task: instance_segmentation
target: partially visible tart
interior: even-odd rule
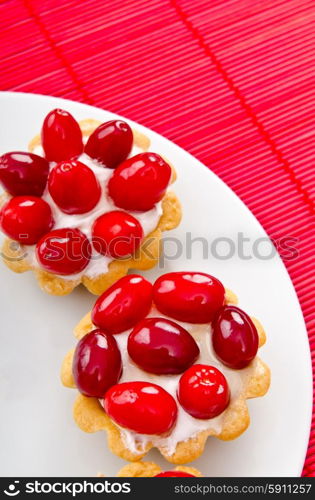
[[[29,144],[29,152],[13,151],[0,156],[0,181],[5,191],[0,198],[0,228],[7,236],[2,249],[3,260],[10,269],[18,273],[33,270],[41,288],[46,292],[56,295],[69,294],[80,282],[92,293],[99,295],[118,279],[126,274],[130,268],[149,269],[158,262],[162,232],[177,227],[181,218],[181,210],[178,198],[168,189],[176,176],[174,170],[159,154],[148,151],[151,141],[140,132],[132,131],[128,124],[121,120],[113,120],[103,123],[89,119],[78,122],[66,111],[57,109],[50,112],[45,118],[40,136],[36,136]]]
[[[63,384],[68,387],[76,387],[80,393],[74,405],[74,418],[79,427],[86,432],[107,430],[109,447],[115,454],[129,461],[139,461],[152,447],[156,447],[169,462],[183,464],[192,461],[202,454],[208,436],[215,436],[223,440],[230,440],[239,436],[250,425],[246,399],[262,396],[267,392],[270,381],[270,370],[257,356],[258,348],[265,343],[266,337],[261,324],[238,307],[235,295],[223,286],[219,280],[205,273],[191,272],[177,272],[163,275],[152,285],[140,275],[130,275],[121,279],[98,298],[92,311],[85,316],[75,329],[75,335],[79,341],[75,350],[70,351],[64,361],[61,374]]]
[[[181,465],[176,467],[172,470],[168,471],[163,471],[156,463],[152,462],[146,462],[140,461],[136,462],[130,463],[121,468],[117,474],[117,477],[196,477],[202,477],[202,475],[196,468]],[[98,477],[104,477],[103,474],[99,474]]]

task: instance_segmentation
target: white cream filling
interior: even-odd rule
[[[84,153],[77,159],[92,169],[101,187],[101,194],[99,202],[90,212],[76,215],[68,215],[61,211],[50,196],[47,186],[42,198],[50,205],[55,223],[53,229],[68,228],[79,228],[91,241],[91,231],[93,223],[100,215],[113,210],[120,210],[107,195],[107,186],[109,179],[113,173],[113,169],[106,168],[95,160],[94,161]],[[78,279],[83,275],[94,278],[108,271],[108,265],[113,259],[109,257],[101,255],[93,247],[91,259],[87,267],[81,272],[76,274],[59,276],[66,280],[74,280]],[[128,212],[136,218],[142,226],[145,237],[156,228],[162,213],[162,203],[160,201],[150,210],[146,212]],[[31,246],[22,246],[26,258],[33,268],[41,268],[36,256],[36,245]],[[130,157],[143,151],[139,148],[134,146],[131,152]],[[36,146],[34,153],[43,156],[43,151],[41,146]],[[56,165],[53,161],[49,164],[51,169]]]
[[[139,434],[124,428],[119,427],[125,447],[133,453],[139,453],[143,451],[148,443],[152,443],[156,447],[160,447],[166,450],[167,455],[172,455],[175,451],[178,443],[184,441],[184,442],[195,436],[200,432],[204,430],[212,430],[216,432],[221,432],[225,412],[214,418],[206,420],[197,419],[189,415],[178,403],[176,394],[178,386],[179,380],[182,374],[176,375],[155,375],[144,371],[137,366],[130,358],[128,354],[127,347],[128,336],[131,330],[115,335],[122,357],[123,369],[123,373],[119,382],[136,381],[141,381],[150,382],[159,385],[172,395],[177,403],[178,409],[178,414],[176,423],[170,434],[166,437],[154,435],[149,435]],[[255,361],[245,369],[239,370],[234,370],[230,369],[221,363],[216,357],[212,347],[210,331],[211,327],[209,324],[193,324],[176,321],[180,325],[184,327],[194,338],[198,345],[200,350],[200,355],[195,363],[200,363],[215,366],[226,376],[230,390],[231,402],[235,401],[240,395],[243,392],[249,378],[255,368]],[[154,308],[153,308],[147,317],[166,317]],[[103,399],[99,402],[103,407]]]

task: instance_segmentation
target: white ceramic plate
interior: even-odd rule
[[[2,455],[0,470],[3,476],[93,476],[99,471],[110,477],[125,463],[107,450],[105,433],[85,434],[76,427],[71,414],[75,392],[61,386],[59,379],[59,368],[64,355],[74,344],[72,328],[91,307],[95,299],[82,288],[78,289],[69,296],[59,298],[46,295],[39,290],[32,274],[15,275],[0,262],[1,330],[0,367],[1,415],[0,427]],[[252,422],[247,432],[233,442],[222,442],[214,438],[209,439],[203,456],[193,464],[207,476],[298,476],[301,472],[305,456],[310,426],[312,394],[312,380],[309,347],[305,327],[297,298],[287,273],[279,257],[264,260],[256,257],[246,261],[236,255],[226,260],[219,259],[212,255],[204,259],[200,243],[194,242],[191,259],[185,254],[176,259],[166,259],[164,265],[145,274],[153,280],[161,273],[173,270],[197,270],[209,272],[219,278],[240,297],[240,307],[262,320],[269,340],[259,353],[272,369],[272,385],[266,397],[249,401]],[[208,169],[182,149],[155,133],[130,121],[132,126],[146,133],[152,141],[152,150],[166,156],[175,165],[178,175],[175,189],[182,202],[184,215],[181,227],[166,235],[176,238],[185,245],[186,234],[190,231],[192,238],[203,237],[212,241],[216,238],[231,238],[234,242],[239,231],[250,239],[246,252],[257,238],[266,238],[266,234],[251,213],[229,188]],[[52,109],[58,107],[67,109],[78,119],[90,117],[104,121],[117,116],[112,113],[85,105],[56,98],[20,93],[0,93],[0,154],[12,150],[26,150],[28,141],[39,131],[44,116]],[[153,450],[147,457],[160,463],[165,468],[171,467]],[[222,255],[230,249],[222,241],[216,249]],[[169,241],[166,248],[168,255],[175,252],[174,242]],[[262,255],[264,244],[260,243],[260,251]],[[265,242],[266,252],[271,250]]]

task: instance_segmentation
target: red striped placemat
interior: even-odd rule
[[[84,0],[5,0],[0,2],[1,44],[0,86],[2,90],[24,91],[59,96],[106,108],[146,125],[174,141],[197,157],[223,179],[245,202],[272,238],[278,239],[289,236],[298,240],[299,257],[293,260],[284,259],[300,300],[308,330],[314,367],[315,330],[312,312],[314,289],[314,199],[315,195],[314,150],[314,58],[314,25],[315,9],[313,0],[110,0]],[[313,415],[312,430],[303,475],[315,476],[315,432]]]

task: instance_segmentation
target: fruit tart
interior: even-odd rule
[[[191,467],[185,466],[178,466],[173,469],[174,470],[164,471],[154,462],[144,462],[141,461],[137,462],[130,463],[121,468],[117,474],[117,477],[196,477],[202,477],[202,474],[196,469]],[[104,474],[98,474],[98,477],[104,477]]]
[[[61,379],[65,386],[79,389],[79,394],[74,405],[74,418],[79,427],[86,432],[107,430],[109,449],[127,461],[138,461],[155,446],[170,463],[179,464],[190,462],[202,454],[208,435],[229,441],[239,436],[250,425],[246,399],[265,395],[269,387],[270,373],[266,364],[257,357],[258,348],[266,342],[265,333],[260,323],[237,306],[237,298],[214,277],[201,272],[171,272],[158,278],[154,284],[135,274],[123,277],[98,298],[91,313],[87,314],[76,327],[77,346],[67,354],[62,366]]]
[[[41,289],[55,295],[66,295],[82,282],[90,292],[99,295],[131,268],[146,269],[153,267],[158,261],[162,231],[175,228],[181,220],[181,209],[177,197],[167,189],[175,179],[175,171],[166,160],[156,153],[149,151],[150,140],[143,134],[131,129],[127,123],[121,120],[112,120],[102,123],[89,119],[78,122],[67,111],[56,109],[50,112],[44,120],[40,136],[36,136],[29,144],[29,152],[13,151],[0,156],[0,181],[5,191],[1,198],[0,227],[7,237],[2,248],[2,256],[7,266],[18,274],[33,269]]]

